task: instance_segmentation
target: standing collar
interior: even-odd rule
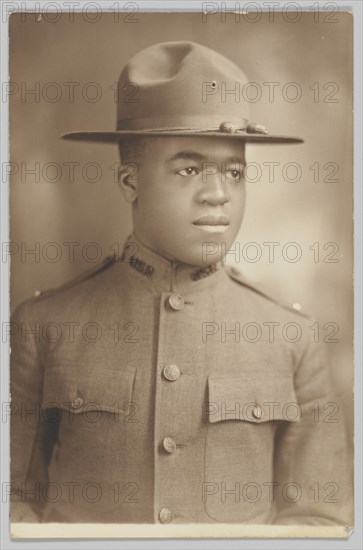
[[[215,280],[215,275],[224,271],[221,261],[213,264],[204,266],[195,266],[181,262],[177,260],[169,260],[144,245],[133,232],[126,240],[120,260],[127,270],[144,280],[156,289],[160,291],[173,291],[190,286],[192,287],[202,280]]]

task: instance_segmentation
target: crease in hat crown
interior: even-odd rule
[[[175,41],[155,44],[144,49],[131,58],[121,72],[118,83],[117,122],[116,130],[109,132],[72,132],[61,136],[68,139],[104,141],[117,141],[124,136],[151,134],[158,135],[214,135],[242,138],[247,141],[276,142],[302,142],[299,138],[269,135],[264,125],[251,123],[249,119],[249,103],[237,92],[248,83],[247,76],[236,64],[219,53],[203,45],[186,41]]]

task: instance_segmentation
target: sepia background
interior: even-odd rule
[[[244,221],[237,239],[241,258],[228,255],[227,263],[234,264],[257,285],[287,304],[300,303],[303,310],[319,323],[321,341],[337,325],[340,331],[333,337],[339,341],[325,345],[331,358],[333,376],[344,403],[350,438],[353,433],[352,400],[353,355],[352,238],[353,183],[352,132],[352,17],[347,13],[334,14],[332,21],[306,13],[294,24],[276,13],[272,23],[266,13],[256,22],[229,13],[223,21],[220,14],[210,15],[204,23],[200,13],[134,13],[125,18],[125,14],[103,13],[91,23],[91,16],[65,14],[52,20],[33,14],[12,14],[10,21],[10,99],[11,153],[10,224],[12,248],[11,275],[11,309],[37,291],[60,285],[119,249],[132,229],[130,207],[123,200],[117,185],[114,170],[119,157],[116,145],[61,141],[60,134],[75,130],[113,130],[116,124],[115,82],[128,59],[142,49],[157,42],[179,40],[192,40],[219,51],[244,69],[250,81],[258,83],[263,96],[250,104],[251,120],[265,125],[272,133],[301,136],[306,142],[300,145],[247,145],[247,161],[262,166],[260,180],[247,183],[247,203]],[[294,247],[285,247],[290,243],[297,243],[302,257],[294,263]],[[270,181],[267,163],[277,162],[274,179]],[[276,242],[274,258],[269,257],[266,242]],[[296,171],[288,163],[298,163],[302,178],[294,182]],[[292,102],[297,88],[287,83],[296,83],[303,93],[299,100]],[[258,179],[252,163],[249,180]],[[74,259],[69,256],[70,243],[74,243]],[[275,98],[268,97],[272,86],[275,92]],[[38,247],[36,255],[25,253]],[[253,258],[259,249],[262,253],[260,258]]]

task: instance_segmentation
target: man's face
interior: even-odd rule
[[[163,137],[152,140],[139,159],[136,180],[136,198],[133,211],[135,233],[142,243],[156,252],[171,260],[175,260],[194,265],[206,265],[220,261],[233,243],[239,229],[243,217],[245,202],[245,184],[243,174],[245,159],[243,142],[229,138],[193,137]]]

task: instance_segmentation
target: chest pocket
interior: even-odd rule
[[[68,480],[77,480],[81,485],[91,480],[102,487],[117,479],[121,487],[126,483],[130,459],[128,438],[139,424],[140,416],[137,404],[132,401],[136,369],[123,364],[118,368],[101,368],[95,361],[94,364],[66,364],[49,366],[44,375],[42,403],[42,418],[53,424],[50,428],[56,432],[56,443],[54,447],[49,468],[50,477],[61,484]],[[104,493],[110,498],[110,492],[105,489]]]
[[[256,373],[249,373],[245,376],[221,377],[209,376],[208,381],[205,422],[207,429],[205,451],[204,491],[203,498],[206,513],[213,519],[220,522],[266,522],[271,514],[271,502],[268,495],[268,486],[273,480],[275,441],[276,428],[283,422],[286,426],[299,421],[300,417],[299,407],[297,403],[292,378],[280,376],[274,379],[264,376],[255,381]]]
[[[90,365],[64,365],[60,366],[53,366],[47,369],[44,375],[42,409],[60,409],[76,415],[87,415],[89,419],[96,418],[104,412],[124,416],[133,416],[136,405],[132,403],[132,393],[136,369],[131,367],[121,367],[117,369],[103,369],[98,366]]]
[[[297,402],[292,379],[288,378],[282,378],[254,381],[245,377],[239,376],[235,377],[208,377],[208,397],[206,409],[206,419],[209,423],[213,423],[231,420],[252,422],[256,424],[279,420],[283,420],[297,422],[300,418],[300,409]]]

